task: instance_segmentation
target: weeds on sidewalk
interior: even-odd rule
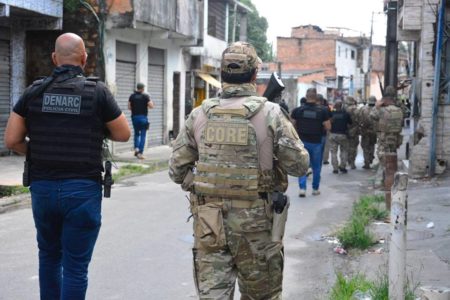
[[[347,279],[342,273],[337,273],[337,280],[331,291],[330,300],[368,299],[374,300],[389,300],[389,279],[387,274],[381,273],[373,282],[366,279],[365,275],[359,274]],[[415,293],[418,286],[418,284],[412,286],[410,281],[408,279],[405,289],[405,300],[412,300],[416,299]]]
[[[118,172],[114,174],[113,175],[113,179],[116,183],[117,182],[124,178],[132,176],[148,174],[157,171],[164,169],[167,167],[167,163],[163,164],[154,164],[150,165],[144,164],[128,164],[121,166],[120,167]]]
[[[0,186],[0,198],[5,197],[7,197],[20,194],[29,193],[29,189],[28,187],[24,187],[20,185],[16,186]]]
[[[374,237],[368,230],[366,227],[372,220],[382,220],[387,217],[388,213],[382,206],[384,202],[384,196],[364,196],[354,203],[351,218],[342,229],[337,232],[337,237],[345,249],[354,248],[363,250],[369,248],[374,242]]]

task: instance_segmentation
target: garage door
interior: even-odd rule
[[[9,116],[11,107],[10,96],[10,52],[9,33],[9,29],[4,29],[0,28],[0,153],[8,152],[4,144],[4,133],[6,126],[7,120]]]
[[[131,113],[128,107],[128,99],[135,89],[136,81],[136,45],[121,42],[117,42],[116,47],[116,87],[117,85],[116,101],[118,102],[119,106],[126,116],[130,127],[132,130]],[[134,132],[127,143],[115,142],[113,147],[114,153],[129,151],[133,150],[133,138]]]
[[[148,91],[152,100],[155,105],[154,109],[149,110],[149,119],[150,125],[148,146],[155,146],[164,144],[165,121],[164,117],[165,113],[165,93],[164,95],[165,87],[164,85],[165,81],[165,54],[164,50],[153,48],[149,48],[148,85]]]

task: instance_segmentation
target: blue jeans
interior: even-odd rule
[[[314,190],[318,190],[320,185],[322,161],[322,143],[313,143],[303,142],[305,148],[308,152],[310,157],[310,166],[312,170],[313,179],[312,182],[312,187]],[[307,176],[298,177],[298,181],[300,189],[306,189],[307,183]]]
[[[139,149],[139,153],[143,154],[146,139],[146,135],[148,123],[148,119],[147,116],[143,115],[134,115],[136,116],[132,116],[132,122],[134,130],[134,147],[135,149]]]
[[[101,184],[92,180],[76,179],[68,179],[66,180],[38,180],[31,183],[32,208],[35,225],[37,232],[37,240],[39,251],[39,279],[41,300],[50,300],[71,299],[76,300],[85,299],[88,282],[87,276],[88,268],[101,225],[101,209],[102,191]]]

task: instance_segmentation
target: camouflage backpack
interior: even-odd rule
[[[194,189],[196,195],[246,200],[254,200],[259,199],[259,192],[268,191],[272,188],[264,185],[268,182],[273,182],[273,174],[262,174],[259,165],[258,148],[255,129],[250,120],[263,106],[266,99],[260,97],[250,96],[242,108],[232,109],[220,108],[218,99],[211,99],[203,102],[202,107],[208,118],[207,123],[201,137],[201,141],[198,146],[199,152],[199,157],[194,178]]]
[[[378,123],[378,130],[386,134],[397,134],[402,131],[403,113],[400,108],[393,105],[389,105],[384,107],[380,111],[380,119]]]

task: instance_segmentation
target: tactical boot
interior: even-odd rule
[[[338,174],[338,170],[333,170],[333,174]]]
[[[356,166],[354,162],[350,164],[350,168],[352,169],[356,169]]]
[[[339,168],[339,171],[342,173],[346,174],[347,173],[347,169],[345,168]]]
[[[370,166],[370,164],[366,163],[365,163],[362,168],[365,169],[371,169]]]

